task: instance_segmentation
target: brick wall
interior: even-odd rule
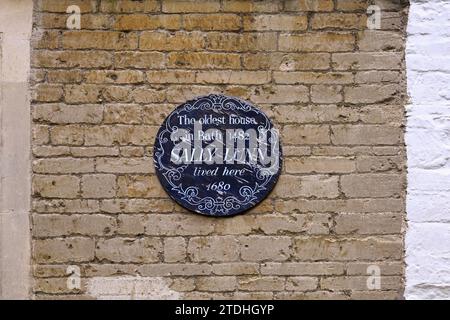
[[[32,85],[33,149],[32,216],[34,293],[37,298],[55,297],[70,298],[135,297],[130,292],[140,288],[137,298],[268,298],[285,299],[352,298],[400,298],[403,293],[403,248],[405,177],[405,151],[403,137],[405,90],[404,75],[404,32],[407,16],[405,4],[392,0],[375,1],[383,9],[381,30],[367,30],[365,9],[374,1],[349,0],[220,1],[128,0],[35,0],[32,48]],[[208,218],[189,213],[171,201],[158,182],[152,163],[152,147],[158,127],[175,106],[193,97],[214,92],[235,96],[251,101],[264,110],[282,132],[285,165],[277,188],[262,204],[244,215],[226,219]],[[81,30],[66,30],[67,6],[77,3],[83,12]],[[382,276],[380,289],[368,290],[367,267],[371,265],[379,266]],[[81,268],[81,289],[71,289],[66,286],[68,265]]]

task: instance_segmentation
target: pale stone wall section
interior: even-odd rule
[[[411,99],[408,109],[408,123],[406,139],[408,150],[408,188],[407,211],[409,226],[406,239],[406,259],[407,263],[405,295],[407,299],[450,299],[450,266],[449,262],[450,224],[450,92],[449,88],[450,78],[450,0],[412,0],[409,18],[407,52],[408,93]]]
[[[0,0],[0,33],[1,37],[0,84],[0,182],[0,299],[24,299],[29,297],[29,286],[30,272],[29,268],[30,248],[29,215],[30,205],[30,107],[28,89],[28,81],[30,65],[30,39],[32,23],[32,9],[33,5],[31,0]]]

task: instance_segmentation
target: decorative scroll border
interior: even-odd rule
[[[162,158],[165,153],[163,145],[169,141],[170,134],[179,128],[170,125],[172,117],[183,112],[189,112],[195,110],[239,110],[247,112],[253,112],[264,117],[266,124],[258,126],[258,130],[270,130],[272,127],[271,122],[265,114],[256,108],[242,100],[226,96],[213,94],[189,101],[175,110],[169,115],[159,133],[156,140],[154,152],[154,158],[155,166],[165,180],[170,186],[170,190],[177,193],[180,198],[195,208],[194,211],[201,214],[217,216],[225,216],[230,215],[230,210],[238,210],[243,207],[243,211],[256,204],[257,194],[267,190],[267,186],[273,178],[274,174],[268,174],[268,168],[258,165],[252,166],[258,181],[252,186],[242,186],[239,190],[240,197],[233,196],[223,197],[219,196],[215,197],[199,197],[199,188],[194,186],[185,187],[179,181],[188,165],[184,165],[177,168],[168,168],[162,162]],[[280,159],[275,172],[279,172],[281,157],[281,147],[280,149]]]

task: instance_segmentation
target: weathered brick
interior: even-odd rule
[[[250,98],[250,99],[256,103],[301,103],[309,101],[309,95],[308,88],[304,86],[299,86],[279,85],[275,86],[267,85],[262,87],[258,87],[254,89]]]
[[[312,85],[311,88],[311,101],[315,103],[337,103],[342,102],[343,98],[342,93],[342,86],[336,85]]]
[[[104,123],[110,124],[114,123],[129,124],[140,124],[141,120],[140,112],[141,108],[139,105],[121,104],[115,104],[113,105],[106,105],[104,111]]]
[[[183,25],[186,30],[202,30],[207,31],[230,30],[239,30],[241,27],[241,19],[238,15],[232,14],[214,14],[202,15],[192,14],[190,15],[186,15],[183,20]]]
[[[286,172],[291,173],[347,173],[355,171],[356,168],[355,161],[345,158],[311,157],[305,158],[289,158],[285,160]]]
[[[367,16],[355,14],[337,13],[325,14],[314,14],[311,20],[311,25],[313,29],[326,29],[330,28],[343,29],[360,29],[366,28]]]
[[[83,30],[105,30],[111,28],[111,18],[107,15],[99,14],[83,13],[83,17],[81,22]],[[67,15],[63,14],[46,13],[42,13],[40,16],[39,26],[43,28],[52,29],[63,29],[67,28]]]
[[[244,30],[253,31],[253,30],[266,31],[295,31],[306,30],[308,24],[308,20],[306,15],[257,15],[255,16],[245,16],[243,22],[243,26]]]
[[[64,278],[47,278],[43,279],[36,279],[33,283],[33,290],[35,293],[56,294],[68,294],[72,293],[74,294],[82,292],[84,289],[84,281],[81,281],[81,285],[79,289],[75,288],[70,288],[67,284],[68,279]]]
[[[50,83],[80,83],[83,79],[83,75],[81,71],[73,71],[60,70],[56,71],[49,71],[47,74],[47,81]]]
[[[335,217],[335,232],[339,234],[395,234],[401,232],[403,220],[401,216],[397,214],[354,214],[350,213],[346,214],[342,213]]]
[[[70,152],[73,157],[89,157],[108,156],[116,156],[120,153],[119,152],[117,148],[99,147],[70,147]]]
[[[286,78],[291,76],[285,71],[306,70],[324,70],[330,67],[330,53],[253,53],[248,53],[243,55],[243,65],[245,69],[253,70],[266,69],[275,70],[284,72]]]
[[[64,89],[64,99],[67,104],[82,104],[97,103],[102,102],[101,96],[101,92],[102,88],[100,86],[89,84],[81,84],[79,85],[67,85]]]
[[[188,247],[188,255],[192,261],[199,262],[206,262],[237,261],[239,257],[239,246],[237,240],[232,236],[214,236],[212,237],[194,237],[189,240]]]
[[[171,33],[163,31],[145,31],[147,32],[142,32],[140,36],[139,47],[142,50],[180,51],[191,50],[199,50],[203,47],[204,43],[203,34],[199,32],[180,32]]]
[[[142,157],[145,155],[145,151],[144,147],[126,146],[122,147],[120,147],[120,154],[122,157],[129,158],[138,157]]]
[[[47,144],[50,140],[49,127],[45,125],[34,125],[32,129],[32,137],[33,143],[38,144]]]
[[[163,53],[159,52],[139,52],[131,51],[127,52],[114,52],[114,67],[119,68],[148,69],[160,69],[164,68],[165,64],[165,57]]]
[[[37,215],[33,216],[33,225],[34,223],[33,234],[36,237],[52,237],[73,235],[92,236],[99,236],[112,234],[115,230],[116,226],[116,222],[114,217],[103,215],[64,215],[47,214],[43,215]]]
[[[286,290],[289,291],[311,291],[317,289],[318,283],[319,283],[318,278],[310,277],[289,277],[286,281]]]
[[[36,7],[39,11],[50,12],[66,13],[67,8],[71,5],[75,4],[80,7],[81,12],[95,12],[96,7],[94,2],[87,0],[74,0],[76,1],[68,0],[61,0],[56,2],[52,0],[39,0]]]
[[[57,176],[47,175],[34,175],[33,180],[33,193],[35,196],[47,198],[76,198],[78,195],[80,187],[80,180],[78,177],[74,176],[61,175]]]
[[[108,0],[101,0],[100,11],[104,12],[113,13],[123,13],[146,12],[157,12],[160,8],[160,4],[158,0],[145,0],[141,1],[127,0],[116,1],[116,2]]]
[[[139,146],[152,145],[157,132],[157,127],[149,126],[140,126],[123,125],[119,126],[99,126],[87,128],[85,131],[85,146],[110,146],[115,144],[124,145],[137,145]]]
[[[99,205],[98,201],[94,200],[84,200],[80,199],[66,200],[33,200],[33,211],[40,213],[96,213],[100,212]]]
[[[337,0],[337,8],[338,10],[347,11],[366,11],[368,6],[366,0]]]
[[[393,52],[375,52],[367,53],[361,52],[355,53],[336,53],[332,55],[332,65],[334,69],[339,70],[398,70],[401,68],[402,58],[401,54]]]
[[[90,238],[74,237],[60,239],[62,238],[39,240],[33,240],[33,251],[34,259],[39,263],[45,263],[86,262],[94,260],[94,251],[95,247],[94,240]]]
[[[330,138],[329,133],[330,131],[328,126],[322,125],[305,125],[301,126],[297,125],[288,125],[283,127],[282,134],[282,139],[283,143],[290,144],[298,144],[296,145],[305,144],[326,144],[330,143]]]
[[[260,229],[266,234],[277,234],[281,235],[289,233],[295,234],[304,232],[310,234],[327,234],[331,225],[331,220],[329,215],[325,214],[314,214],[313,216],[305,215],[298,215],[294,214],[289,216],[271,214],[269,215],[259,215],[255,217],[254,229]]]
[[[91,71],[86,73],[86,77],[85,82],[91,84],[89,83],[98,84],[139,84],[144,82],[144,74],[140,71],[129,70],[125,71],[101,71],[97,70],[95,71]]]
[[[350,290],[359,291],[369,290],[368,283],[368,279],[367,275],[362,277],[333,277],[321,279],[320,286],[322,289],[334,291]],[[398,289],[401,285],[402,281],[401,277],[389,276],[383,276],[381,282],[381,290]]]
[[[212,267],[208,264],[191,263],[175,264],[177,263],[165,264],[160,263],[156,264],[151,264],[143,265],[139,267],[139,273],[143,276],[186,276],[203,275],[207,275],[211,274]]]
[[[135,103],[143,103],[145,104],[149,103],[162,102],[166,99],[166,93],[163,89],[163,88],[152,89],[146,88],[137,88],[135,89],[134,89],[131,95],[132,98]],[[123,102],[127,102],[129,101],[125,101]]]
[[[331,140],[334,145],[370,145],[374,144],[393,145],[400,143],[402,139],[402,129],[398,126],[394,126],[364,125],[338,125],[334,126],[331,126]]]
[[[222,10],[226,12],[228,11],[231,12],[278,12],[281,8],[281,3],[275,1],[267,0],[256,1],[250,0],[229,0],[222,3]]]
[[[216,87],[210,86],[191,86],[171,85],[167,92],[167,101],[171,103],[183,103],[196,97],[210,94],[220,92]]]
[[[404,40],[402,34],[397,32],[384,31],[374,30],[366,30],[358,34],[358,46],[361,51],[401,51],[404,47]]]
[[[290,52],[316,52],[320,51],[329,52],[335,52],[352,51],[355,46],[355,39],[353,35],[348,33],[340,33],[324,32],[322,33],[316,33],[294,34],[290,35],[286,34],[281,34],[279,38],[279,50]]]
[[[268,275],[277,275],[281,276],[298,275],[308,276],[329,275],[340,275],[344,274],[345,267],[343,263],[329,262],[286,262],[280,263],[271,262],[261,265],[261,274]]]
[[[162,5],[162,12],[178,12],[182,13],[193,12],[214,12],[219,11],[220,7],[220,0],[205,0],[200,6],[197,1],[191,0],[175,0],[173,1],[164,1]]]
[[[232,276],[225,276],[219,277],[215,276],[213,277],[201,277],[196,279],[196,289],[200,291],[217,291],[221,292],[234,291],[236,287],[236,278]]]
[[[181,15],[157,15],[135,14],[131,15],[126,15],[116,16],[115,22],[113,28],[116,30],[124,30],[128,31],[133,30],[153,30],[157,29],[176,30],[181,27]]]
[[[329,176],[305,176],[301,177],[289,175],[283,175],[280,179],[274,191],[277,196],[285,198],[306,197],[331,198],[335,198],[339,195],[338,186],[338,181],[337,177]]]
[[[36,158],[45,157],[63,156],[67,156],[71,155],[70,150],[70,148],[66,146],[54,146],[56,147],[50,146],[38,146],[33,148],[33,154]]]
[[[90,159],[59,158],[57,159],[41,159],[33,161],[33,171],[36,173],[54,174],[75,173],[85,173],[94,172],[94,160]]]
[[[164,243],[164,261],[167,262],[181,262],[185,260],[187,255],[187,245],[186,240],[182,237],[171,237],[169,238],[165,238]]]
[[[166,199],[119,199],[106,199],[101,201],[101,210],[108,213],[145,213],[152,212],[165,213],[172,212],[174,207],[172,200]]]
[[[159,261],[159,253],[162,252],[162,244],[160,239],[156,238],[113,238],[109,239],[102,239],[97,241],[95,252],[96,259],[114,262],[123,262],[146,263],[150,263]]]
[[[95,52],[91,51],[58,51],[38,50],[33,52],[31,60],[31,64],[35,67],[58,68],[95,68],[93,67],[102,68],[106,68],[112,66],[112,53],[105,51],[100,51],[96,50]]]
[[[194,235],[206,235],[211,234],[214,228],[213,221],[212,221],[206,217],[195,215],[191,215],[173,214],[169,215],[163,214],[157,214],[155,215],[148,215],[145,224],[145,233],[149,235],[160,235],[173,236],[177,235],[181,236]]]
[[[225,33],[211,32],[206,35],[206,49],[212,50],[245,52],[246,51],[259,51],[263,50],[268,51],[275,51],[277,46],[277,37],[276,33],[245,33],[241,34],[233,33]]]
[[[288,11],[311,11],[315,12],[320,11],[332,11],[334,7],[333,1],[331,0],[287,0],[285,3],[285,10]]]
[[[256,85],[270,83],[270,74],[266,72],[262,71],[234,71],[228,70],[226,71],[201,71],[196,74],[196,82],[203,84],[239,84],[250,85],[254,84]]]
[[[378,172],[389,171],[393,170],[400,171],[404,168],[405,164],[404,157],[403,155],[401,156],[364,156],[358,157],[356,163],[358,172]]]
[[[275,209],[279,212],[283,213],[300,212],[326,212],[330,211],[345,212],[375,213],[378,212],[401,212],[404,208],[404,202],[402,199],[382,198],[378,199],[374,198],[375,199],[366,198],[368,199],[357,199],[335,200],[302,200],[300,199],[287,201],[285,200],[277,200],[275,203]]]
[[[160,197],[164,197],[166,194],[160,185],[158,181],[156,176],[129,175],[124,176],[119,176],[117,184],[118,184],[118,190],[117,195],[120,197],[138,197],[145,198]]]
[[[389,101],[394,100],[398,98],[399,92],[399,86],[396,84],[387,84],[385,85],[362,85],[355,87],[348,87],[344,89],[345,98],[345,102],[354,103],[385,103]]]
[[[282,71],[278,72],[274,72],[273,76],[276,83],[287,84],[349,84],[353,83],[353,76],[350,72],[342,73],[344,72],[338,73],[339,72],[334,73],[302,72],[287,72]],[[320,100],[316,102],[320,102]]]
[[[378,71],[367,71],[357,72],[355,75],[355,83],[375,83],[392,82],[397,83],[400,81],[401,77],[401,73],[396,71],[380,71],[376,70]]]
[[[150,83],[162,84],[171,83],[177,84],[184,83],[196,83],[196,73],[192,71],[178,70],[164,70],[162,71],[153,71],[147,72],[147,81]]]
[[[130,236],[135,235],[133,236],[143,235],[145,231],[145,216],[140,214],[128,214],[124,215],[120,214],[118,218],[118,223],[117,234],[122,236],[127,235],[125,236]]]
[[[96,105],[91,105],[69,106],[58,104],[41,104],[35,106],[33,110],[33,120],[38,121],[53,123],[58,124],[81,123],[98,123],[102,121],[103,115],[103,110],[102,106]]]
[[[138,44],[138,36],[134,33],[124,33],[109,31],[65,31],[62,37],[62,46],[66,49],[93,49],[116,50],[125,50],[136,49]]]
[[[210,52],[173,52],[168,54],[168,66],[174,68],[197,69],[240,69],[240,60],[239,55],[235,54],[216,53]]]
[[[369,267],[378,266],[380,269],[382,276],[389,275],[400,275],[403,273],[404,265],[400,262],[354,262],[347,264],[347,275],[367,275],[371,274]]]
[[[239,262],[235,263],[229,263],[213,264],[213,273],[217,275],[247,275],[258,274],[259,272],[259,264],[257,263]]]
[[[241,245],[241,259],[245,261],[262,261],[266,260],[277,261],[284,261],[290,258],[291,252],[291,238],[289,237],[256,236],[249,236],[247,237],[240,237],[239,241]]]
[[[116,176],[111,174],[109,175],[107,174],[101,175],[95,174],[97,175],[84,175],[81,182],[82,190],[82,194],[83,198],[111,198],[115,196],[116,192]]]
[[[347,197],[354,198],[360,198],[369,197],[373,198],[388,197],[397,197],[401,196],[403,191],[405,182],[403,176],[396,174],[358,174],[356,175],[350,175],[342,176],[340,182],[342,190]]]
[[[248,291],[283,291],[285,284],[285,279],[280,277],[246,277],[239,280],[238,286],[239,290]]]
[[[63,87],[61,85],[51,84],[38,84],[33,90],[33,101],[40,102],[55,102],[59,101],[63,98],[64,90],[63,92]]]
[[[322,238],[300,237],[296,238],[294,242],[294,257],[299,260],[333,260],[338,261],[361,260],[372,260],[370,261],[389,259],[397,259],[401,258],[403,250],[402,241],[400,237],[393,237],[389,236],[383,237],[372,237],[356,239],[346,238],[341,239],[331,238]]]
[[[96,162],[96,171],[104,173],[117,173],[115,174],[124,173],[154,173],[154,168],[153,164],[151,160],[147,158],[99,158]]]

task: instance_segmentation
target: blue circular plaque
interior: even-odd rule
[[[212,216],[229,216],[241,213],[253,207],[263,200],[273,189],[281,172],[282,156],[279,134],[268,117],[260,110],[249,103],[236,98],[219,95],[209,95],[186,102],[175,109],[164,122],[157,135],[154,148],[154,161],[157,175],[163,187],[173,199],[183,207],[200,214]]]

